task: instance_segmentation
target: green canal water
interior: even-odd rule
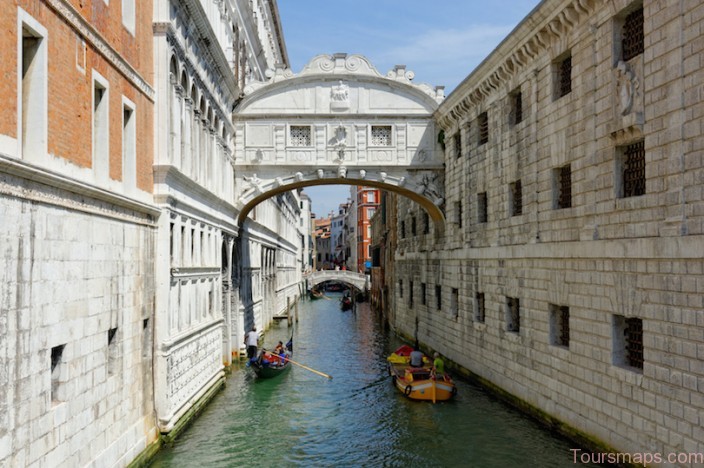
[[[294,334],[294,360],[332,376],[332,381],[295,365],[285,374],[272,379],[257,380],[251,371],[243,366],[234,370],[225,388],[172,446],[163,448],[151,464],[153,468],[184,467],[445,467],[573,467],[573,444],[546,430],[535,422],[470,383],[459,381],[456,400],[434,404],[408,400],[395,389],[387,372],[385,358],[401,343],[386,334],[366,304],[359,304],[356,312],[341,312],[337,297],[329,293],[330,300],[304,301],[299,304],[299,320],[291,330],[284,321],[274,325],[264,336],[264,347],[272,348],[279,339],[284,342]]]

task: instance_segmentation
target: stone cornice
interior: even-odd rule
[[[545,0],[532,11],[496,48],[491,54],[470,73],[439,107],[434,115],[443,129],[450,129],[466,118],[470,109],[481,106],[487,98],[521,70],[526,68],[536,57],[548,48],[554,39],[559,39],[567,35],[585,18],[589,18],[601,0]]]
[[[52,171],[0,154],[0,176],[4,173],[36,183],[35,188],[4,183],[0,179],[0,193],[51,205],[61,206],[67,209],[108,217],[143,225],[156,226],[155,220],[160,214],[158,207],[106,190]],[[58,196],[45,187],[55,188],[77,195],[70,197]],[[118,207],[129,212],[118,212]],[[94,200],[100,203],[90,201]]]
[[[233,99],[239,94],[238,87],[228,61],[221,47],[209,22],[206,14],[200,1],[196,0],[182,0],[186,7],[195,26],[200,34],[200,37],[196,39],[204,52],[210,60],[219,70],[223,83],[230,92]]]
[[[78,11],[66,0],[46,0],[46,3],[54,10],[89,43],[130,82],[143,94],[151,101],[155,102],[155,92],[151,85],[120,55],[89,22],[84,19]]]

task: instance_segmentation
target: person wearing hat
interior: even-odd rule
[[[256,326],[252,326],[251,331],[246,334],[245,339],[245,344],[247,347],[247,353],[248,361],[257,356],[258,339],[258,335],[256,330]]]
[[[433,356],[434,357],[433,366],[433,374],[437,377],[444,377],[444,362],[440,356],[438,352],[435,352]]]

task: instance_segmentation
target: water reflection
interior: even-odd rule
[[[286,465],[323,467],[356,466],[411,467],[495,467],[518,466],[573,467],[570,443],[546,431],[531,420],[466,382],[457,381],[459,392],[455,400],[434,404],[409,400],[394,388],[387,373],[385,357],[401,343],[386,336],[374,317],[364,305],[355,313],[341,312],[335,299],[304,302],[299,306],[300,321],[294,326],[294,360],[334,377],[331,381],[295,365],[288,373],[272,379],[257,380],[248,368],[234,369],[225,389],[173,446],[161,451],[152,467],[269,467]],[[279,340],[286,341],[292,332],[281,322],[266,333],[264,347],[273,347]]]

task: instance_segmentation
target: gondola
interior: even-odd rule
[[[340,301],[340,306],[342,311],[346,311],[351,309],[353,305],[352,300],[349,296],[344,296]]]
[[[280,355],[275,354],[264,349],[262,349],[258,356],[249,360],[249,367],[254,371],[258,378],[271,378],[285,373],[291,368],[291,362],[288,360],[292,358],[292,338],[286,343],[284,353]]]
[[[321,298],[325,295],[322,292],[315,289],[310,289],[309,292],[309,298],[312,300],[316,300]]]

